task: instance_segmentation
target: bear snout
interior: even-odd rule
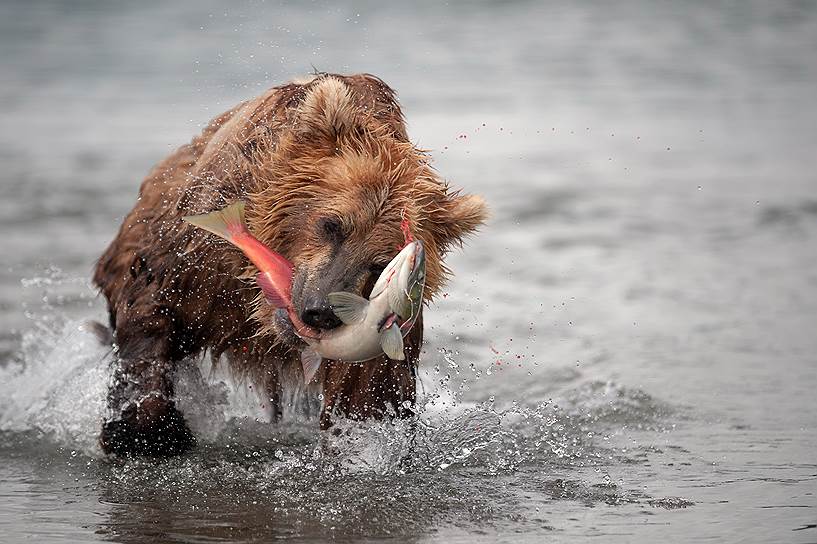
[[[331,260],[314,265],[303,263],[296,268],[292,291],[293,301],[295,309],[302,322],[311,327],[322,330],[329,330],[334,329],[342,325],[342,321],[335,315],[327,299],[328,293],[344,291],[359,294],[366,278],[361,266],[355,263],[342,252],[335,254]]]
[[[311,327],[324,330],[330,330],[339,327],[342,323],[340,319],[334,314],[325,297],[317,296],[312,296],[307,298],[304,304],[304,308],[300,315],[302,321]]]

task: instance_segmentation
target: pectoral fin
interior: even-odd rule
[[[366,312],[369,306],[369,301],[357,295],[347,292],[335,292],[327,294],[327,300],[336,316],[345,324],[353,324],[363,320],[365,318]]]
[[[403,339],[400,328],[394,323],[381,332],[381,346],[384,352],[390,359],[397,360],[405,360]]]
[[[312,381],[320,366],[322,359],[320,355],[312,348],[308,347],[301,352],[301,360],[304,376],[304,383],[308,384]]]

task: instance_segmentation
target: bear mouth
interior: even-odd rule
[[[294,325],[287,314],[287,310],[283,308],[278,308],[273,315],[273,326],[277,335],[279,340],[284,344],[293,348],[301,348],[307,344],[296,334],[296,330]]]

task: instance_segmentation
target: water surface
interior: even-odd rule
[[[777,2],[656,4],[651,2],[556,4],[528,2],[383,7],[379,3],[284,5],[273,2],[111,4],[7,1],[0,8],[0,255],[0,532],[8,542],[217,542],[394,540],[399,542],[700,541],[814,542],[817,538],[817,354],[817,108],[817,9],[811,3]],[[320,437],[315,422],[295,414],[283,426],[268,425],[249,386],[189,361],[179,376],[179,401],[201,440],[194,453],[167,461],[102,459],[95,442],[104,406],[110,356],[81,325],[88,319],[104,319],[104,304],[87,282],[94,262],[133,203],[139,182],[151,166],[230,105],[313,68],[320,70],[376,73],[398,90],[414,141],[433,152],[438,170],[456,185],[486,196],[493,219],[449,261],[456,274],[445,295],[429,309],[422,367],[424,399],[413,423],[347,425],[339,438]]]

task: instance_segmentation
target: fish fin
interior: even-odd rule
[[[369,301],[355,294],[347,292],[332,292],[327,295],[327,300],[336,316],[345,324],[353,324],[363,320],[365,318],[366,312],[369,306]]]
[[[388,298],[390,309],[402,319],[407,319],[411,311],[411,305],[407,293],[400,288],[397,283],[389,285]]]
[[[262,272],[259,272],[256,277],[256,281],[262,291],[267,301],[273,306],[277,308],[286,308],[288,305],[284,297],[276,289],[266,273]]]
[[[405,360],[403,338],[400,329],[396,324],[393,324],[389,327],[382,331],[380,341],[381,339],[381,346],[385,354],[392,360]]]
[[[323,358],[311,347],[308,347],[301,352],[301,360],[304,376],[304,384],[308,384],[312,381],[320,366]]]
[[[242,201],[238,201],[220,210],[204,214],[188,216],[181,218],[186,222],[217,235],[218,236],[232,242],[234,234],[241,232],[246,232],[244,213],[245,203]]]

